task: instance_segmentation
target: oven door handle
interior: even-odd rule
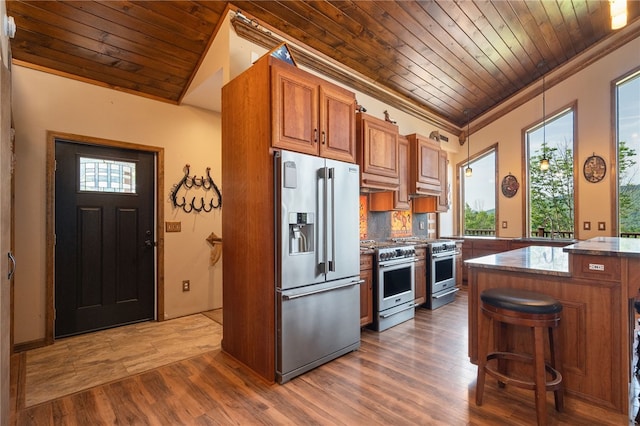
[[[452,290],[442,294],[434,295],[431,297],[434,299],[438,299],[455,293],[459,291],[459,288],[452,289]]]
[[[435,259],[437,258],[441,258],[454,257],[456,254],[456,252],[452,251],[448,252],[435,254],[432,254],[431,257]]]
[[[395,261],[390,261],[386,263],[382,264],[379,264],[378,267],[382,269],[383,268],[393,267],[401,265],[405,265],[419,261],[415,258],[403,258]]]
[[[380,318],[388,318],[397,314],[401,312],[408,311],[406,310],[414,309],[416,305],[414,303],[406,308],[399,311],[396,311],[390,314],[380,314]]]

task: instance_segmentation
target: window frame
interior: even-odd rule
[[[612,235],[620,237],[620,200],[619,193],[620,189],[619,158],[619,148],[618,103],[618,86],[628,80],[635,78],[640,78],[640,66],[639,66],[613,79],[610,84],[611,96],[611,139],[610,146],[611,156],[615,161],[615,167],[612,167],[610,176],[611,192],[615,199],[612,212],[614,220],[612,222]]]
[[[498,226],[499,220],[499,207],[498,188],[499,184],[498,180],[499,172],[499,143],[494,143],[469,157],[460,162],[456,166],[456,174],[459,191],[457,199],[457,210],[458,214],[457,221],[458,235],[465,236],[465,187],[465,169],[468,164],[472,164],[476,161],[489,155],[493,152],[495,156],[494,177],[496,184],[494,189],[495,211],[495,220],[494,224],[495,232],[495,237],[497,237],[500,230]],[[469,143],[468,140],[464,143]]]
[[[531,235],[531,211],[530,192],[529,151],[527,133],[531,131],[540,129],[545,121],[549,126],[549,122],[559,117],[569,111],[573,111],[573,169],[572,173],[573,185],[573,239],[578,239],[579,230],[578,225],[578,216],[577,212],[579,188],[580,181],[578,178],[579,139],[578,130],[578,104],[577,99],[558,108],[553,111],[545,117],[542,117],[521,129],[522,169],[522,186],[526,193],[522,198],[523,225],[522,236],[526,238],[538,238],[551,240],[553,237],[538,237],[535,235]]]

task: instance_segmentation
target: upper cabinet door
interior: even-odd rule
[[[291,66],[272,66],[272,73],[272,146],[308,154],[317,155],[318,151],[318,122],[319,88],[318,81],[312,76]]]
[[[319,153],[321,157],[355,163],[356,159],[355,118],[355,97],[353,93],[329,84],[323,84],[320,88],[320,112]]]
[[[411,194],[440,196],[443,191],[441,179],[442,178],[440,149],[439,144],[419,135],[413,134],[409,136],[411,146],[410,191]]]
[[[447,152],[441,149],[439,157],[439,162],[440,180],[442,189],[441,194],[438,198],[437,211],[440,212],[444,212],[448,211],[449,207],[449,193],[448,170],[448,163]]]
[[[400,181],[398,190],[393,192],[394,196],[394,210],[410,210],[410,203],[408,183],[409,179],[409,166],[410,156],[408,139],[404,136],[399,136],[399,173]]]
[[[355,134],[355,96],[352,92],[327,82],[304,71],[288,65],[272,65],[272,146],[278,148],[354,163],[356,159]]]
[[[357,146],[361,177],[361,188],[370,189],[377,189],[394,191],[399,189],[398,126],[363,113],[358,113],[356,121],[358,142]]]

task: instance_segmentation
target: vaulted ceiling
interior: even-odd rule
[[[218,26],[228,10],[239,11],[246,28],[260,28],[263,33],[275,32],[362,76],[370,84],[391,93],[389,103],[463,127],[468,119],[479,116],[591,47],[611,38],[609,2],[592,0],[406,1],[290,1],[137,1],[37,1],[7,0],[7,13],[15,18],[18,30],[11,44],[13,58],[19,64],[169,102],[180,103],[205,55],[217,53],[208,51]],[[640,2],[629,1],[629,23],[640,18]],[[640,35],[635,29],[617,42],[622,44]]]

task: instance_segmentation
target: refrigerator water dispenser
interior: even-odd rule
[[[289,215],[289,239],[290,243],[289,248],[289,254],[297,254],[313,252],[315,244],[314,239],[314,232],[313,213],[291,212]]]

